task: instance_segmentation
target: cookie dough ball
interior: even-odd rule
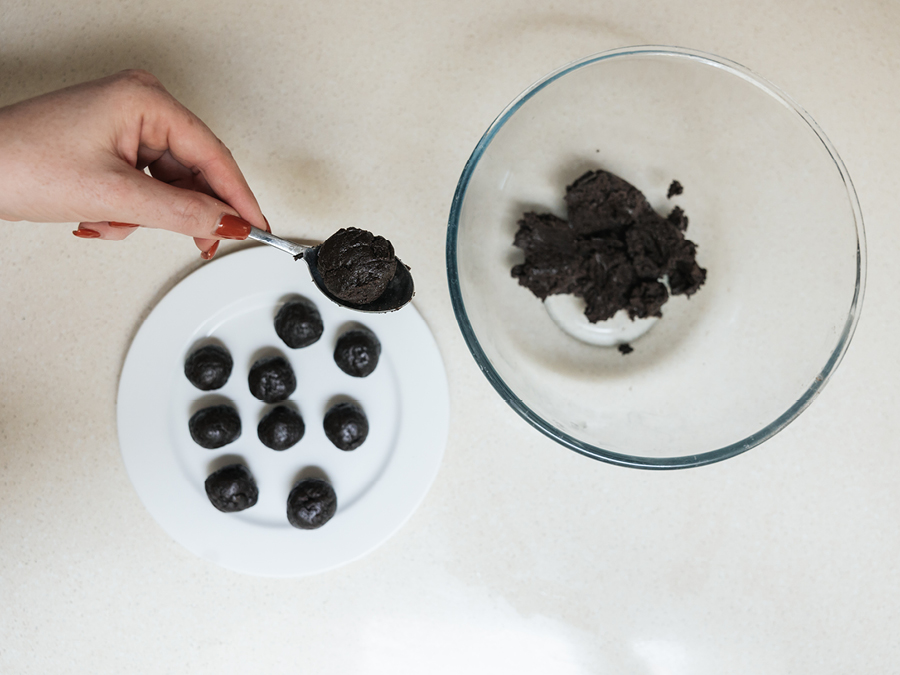
[[[326,436],[338,448],[345,451],[350,451],[359,447],[366,440],[369,430],[368,422],[365,414],[360,407],[352,403],[343,402],[332,406],[325,415],[323,425]]]
[[[318,479],[306,479],[297,483],[291,491],[287,501],[287,516],[291,525],[297,528],[309,530],[319,528],[329,521],[335,514],[337,506],[337,498],[334,490],[328,482]]]
[[[184,367],[185,376],[197,388],[204,391],[216,390],[225,385],[230,376],[233,366],[233,360],[228,351],[219,345],[207,345],[196,350],[189,355],[185,362]]]
[[[210,449],[217,449],[235,441],[241,434],[241,422],[238,412],[229,405],[215,405],[198,411],[189,419],[189,430],[194,441],[203,448]]]
[[[353,227],[339,230],[321,245],[318,252],[317,265],[326,289],[336,297],[346,302],[357,305],[365,305],[379,298],[384,292],[395,273],[397,262],[392,244],[383,237],[374,235],[370,232]]]
[[[278,406],[263,417],[258,426],[258,437],[263,444],[276,451],[283,451],[295,445],[303,436],[305,432],[305,424],[300,414],[291,408],[284,406]]]
[[[346,373],[355,377],[366,377],[374,371],[378,363],[381,351],[381,343],[371,330],[363,328],[346,331],[340,336],[337,342],[334,354],[334,359],[339,368]]]
[[[268,403],[276,403],[287,399],[295,391],[297,383],[292,367],[286,359],[280,356],[259,358],[251,367],[248,380],[250,390],[254,397]]]
[[[285,303],[279,310],[276,316],[274,324],[276,332],[289,348],[297,349],[311,345],[321,338],[324,328],[322,318],[315,304],[306,298],[299,298]]]
[[[232,464],[224,467],[210,474],[205,482],[205,490],[210,501],[215,508],[226,513],[242,511],[255,505],[258,499],[258,490],[255,480],[247,468],[240,464]]]

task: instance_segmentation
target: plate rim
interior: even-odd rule
[[[394,496],[390,499],[365,495],[340,516],[345,520],[342,526],[302,532],[288,528],[289,550],[298,548],[299,535],[333,555],[313,555],[298,565],[275,563],[265,553],[284,554],[284,546],[273,546],[272,529],[234,519],[233,535],[264,559],[251,566],[239,554],[215,548],[168,498],[158,479],[178,463],[176,448],[159,440],[168,436],[169,424],[157,416],[169,409],[164,394],[176,376],[167,369],[154,368],[141,362],[149,356],[176,353],[180,359],[185,345],[197,329],[223,309],[217,306],[198,314],[196,319],[175,320],[188,301],[194,306],[223,277],[244,285],[243,297],[265,292],[306,294],[323,304],[330,301],[319,293],[304,274],[296,288],[281,288],[284,279],[246,273],[255,269],[272,270],[280,259],[291,265],[297,264],[276,251],[253,245],[225,255],[185,276],[158,301],[136,331],[127,352],[119,378],[117,397],[117,428],[120,450],[127,473],[143,505],[161,528],[173,539],[198,556],[235,572],[268,577],[298,577],[321,573],[362,558],[388,540],[407,522],[426,496],[439,471],[449,432],[449,390],[444,362],[430,328],[412,304],[387,316],[393,325],[403,326],[404,341],[410,335],[426,358],[415,363],[415,376],[394,364],[402,413],[391,457],[373,487],[376,496],[387,490]],[[186,503],[204,521],[228,515],[217,512],[193,489],[193,496],[176,495],[175,502]],[[338,535],[349,529],[361,533],[354,546],[341,545]],[[410,386],[427,382],[428,396],[404,394],[403,385]],[[242,296],[230,296],[220,303],[226,307],[239,302]],[[367,500],[377,502],[378,509],[361,508]],[[351,319],[358,314],[343,308]],[[158,398],[148,401],[148,390]],[[136,439],[134,430],[144,431]],[[185,322],[193,327],[185,332]],[[420,438],[427,433],[426,443]]]

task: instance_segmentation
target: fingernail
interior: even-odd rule
[[[227,239],[244,240],[249,236],[251,229],[251,225],[246,221],[236,216],[225,214],[220,217],[218,226],[215,233],[220,238]]]
[[[271,228],[267,219],[263,214],[263,217],[266,224],[266,231],[270,233],[271,233]]]
[[[110,221],[109,222],[110,227],[123,228],[135,228],[140,226],[135,224]]]
[[[212,247],[208,250],[200,253],[203,260],[210,260],[215,254],[219,246],[220,241],[215,241]]]
[[[74,235],[81,238],[91,239],[96,238],[100,238],[101,234],[97,231],[85,228],[80,228],[72,232]]]

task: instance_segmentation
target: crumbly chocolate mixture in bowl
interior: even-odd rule
[[[591,323],[606,322],[623,310],[631,320],[662,317],[662,309],[670,294],[692,296],[706,281],[706,272],[696,261],[697,245],[684,237],[689,219],[677,205],[665,218],[658,214],[641,191],[618,176],[603,170],[588,171],[566,188],[567,220],[548,213],[526,212],[521,219],[513,244],[525,252],[525,261],[512,267],[511,275],[543,301],[553,295],[568,294],[584,300],[584,314]],[[668,194],[681,193],[681,184],[674,180]],[[551,311],[555,319],[561,314]]]

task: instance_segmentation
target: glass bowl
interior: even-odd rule
[[[460,178],[450,213],[446,253],[451,300],[461,331],[476,362],[502,398],[532,426],[571,450],[614,464],[651,469],[695,467],[733,457],[767,440],[797,417],[819,393],[843,357],[858,321],[865,283],[865,240],[860,206],[848,174],[836,151],[809,115],[784,94],[740,65],[715,56],[681,48],[637,47],[600,53],[555,71],[526,90],[501,113],[479,141]],[[565,219],[564,189],[587,170],[607,169],[640,189],[661,216],[680,206],[690,219],[686,236],[697,244],[697,261],[707,272],[706,284],[692,297],[674,296],[662,307],[663,317],[644,326],[599,324],[616,342],[629,341],[632,352],[585,342],[571,325],[511,276],[511,268],[525,257],[512,242],[524,211],[550,212]],[[669,199],[666,192],[674,179],[684,186],[683,194]]]

